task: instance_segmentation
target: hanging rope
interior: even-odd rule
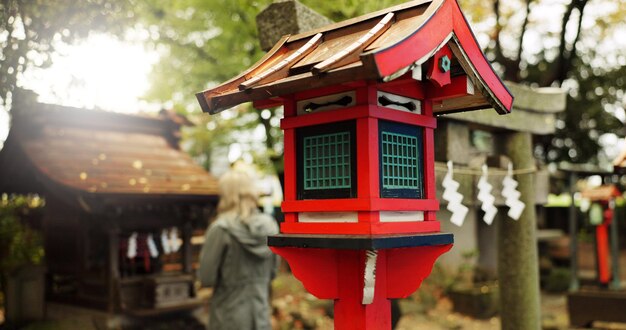
[[[484,173],[480,170],[476,170],[467,168],[465,169],[461,169],[455,166],[454,171],[455,174],[462,174],[469,175],[480,176]],[[512,175],[522,175],[535,173],[538,171],[537,167],[533,166],[532,167],[520,169],[512,170]],[[489,168],[488,176],[504,176],[508,174],[508,170],[499,169],[495,168]],[[441,172],[447,172],[448,170],[446,163],[435,163],[435,170]]]

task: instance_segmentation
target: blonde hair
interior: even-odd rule
[[[223,175],[219,180],[220,196],[220,200],[218,206],[218,213],[234,213],[240,221],[246,223],[251,215],[257,211],[258,199],[258,193],[254,179],[244,172],[231,170]]]

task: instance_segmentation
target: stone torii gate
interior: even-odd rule
[[[556,115],[566,109],[566,92],[557,88],[531,88],[513,83],[507,82],[507,86],[515,97],[512,113],[506,117],[494,116],[488,111],[452,114],[439,117],[440,127],[437,131],[437,161],[451,160],[462,168],[471,167],[472,150],[470,132],[477,128],[491,133],[495,156],[498,160],[494,167],[502,169],[501,156],[505,156],[507,160],[513,163],[515,169],[523,171],[516,178],[519,184],[518,189],[522,194],[520,199],[527,205],[518,221],[507,219],[505,215],[499,215],[492,226],[477,226],[477,232],[473,232],[466,227],[446,226],[445,229],[454,233],[457,240],[457,252],[473,248],[471,234],[479,238],[477,244],[481,249],[478,263],[489,268],[497,266],[497,273],[500,285],[500,312],[503,329],[535,329],[540,326],[538,265],[537,254],[537,214],[534,206],[546,204],[549,187],[549,176],[546,169],[537,168],[533,155],[532,137],[553,134],[555,130]],[[476,206],[471,197],[476,195],[475,186],[476,176],[459,173],[454,176],[461,184],[460,192],[465,196],[464,203]],[[504,201],[499,190],[502,189],[502,176],[495,175],[488,180],[493,186],[496,206],[504,206]],[[478,222],[477,213],[467,215],[468,225]],[[497,214],[506,214],[501,209]],[[438,183],[443,179],[438,177]]]

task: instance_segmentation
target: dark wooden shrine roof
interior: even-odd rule
[[[90,195],[105,194],[151,196],[214,196],[218,193],[216,180],[179,148],[177,135],[181,121],[177,122],[167,115],[155,118],[41,104],[29,109],[19,109],[14,116],[13,124],[4,149],[0,153],[0,182],[11,183],[14,187],[20,185],[19,178],[37,177],[49,187],[60,188]],[[27,175],[18,173],[30,169],[34,172]],[[7,184],[0,184],[0,190]]]
[[[283,37],[260,61],[238,76],[220,85],[197,94],[199,102],[205,112],[215,113],[247,101],[265,100],[314,88],[363,80],[392,80],[418,65],[425,63],[441,47],[449,45],[456,59],[452,64],[460,67],[471,80],[476,90],[475,94],[448,100],[434,107],[435,114],[493,107],[498,113],[509,113],[514,98],[495,73],[482,52],[467,22],[455,0],[417,0],[394,7],[297,35]]]
[[[588,199],[592,201],[608,201],[616,197],[621,196],[621,192],[617,188],[616,186],[611,184],[612,185],[604,185],[597,187],[585,190],[581,192],[582,197]]]

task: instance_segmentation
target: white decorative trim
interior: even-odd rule
[[[366,260],[364,272],[364,284],[363,293],[362,304],[366,305],[372,303],[374,298],[375,292],[376,271],[377,251],[375,250],[367,250],[366,253]]]
[[[421,101],[417,99],[410,98],[398,95],[380,91],[377,91],[377,105],[382,106],[386,108],[408,112],[420,114],[422,113],[422,108]],[[381,104],[380,99],[382,97],[384,97],[391,101],[391,102],[403,104],[411,103],[415,106],[415,110],[411,111],[405,107],[395,104],[389,104],[385,105]]]
[[[422,79],[422,65],[415,65],[412,70],[412,79],[419,81],[423,80]]]
[[[379,222],[411,222],[424,221],[424,211],[379,211]]]
[[[319,112],[332,110],[340,108],[350,107],[356,105],[356,94],[354,90],[346,92],[322,96],[298,101],[296,106],[297,110],[297,115],[306,115],[306,114]],[[330,104],[326,106],[322,105],[325,104],[335,102],[345,97],[349,97],[351,98],[350,102],[345,105],[334,104]],[[317,109],[313,110],[304,108],[310,103],[314,103],[320,105]]]
[[[467,94],[472,95],[476,94],[475,93],[475,89],[474,85],[472,81],[469,77],[466,77],[467,81]]]
[[[298,222],[305,223],[358,223],[358,212],[303,212],[298,214]]]

